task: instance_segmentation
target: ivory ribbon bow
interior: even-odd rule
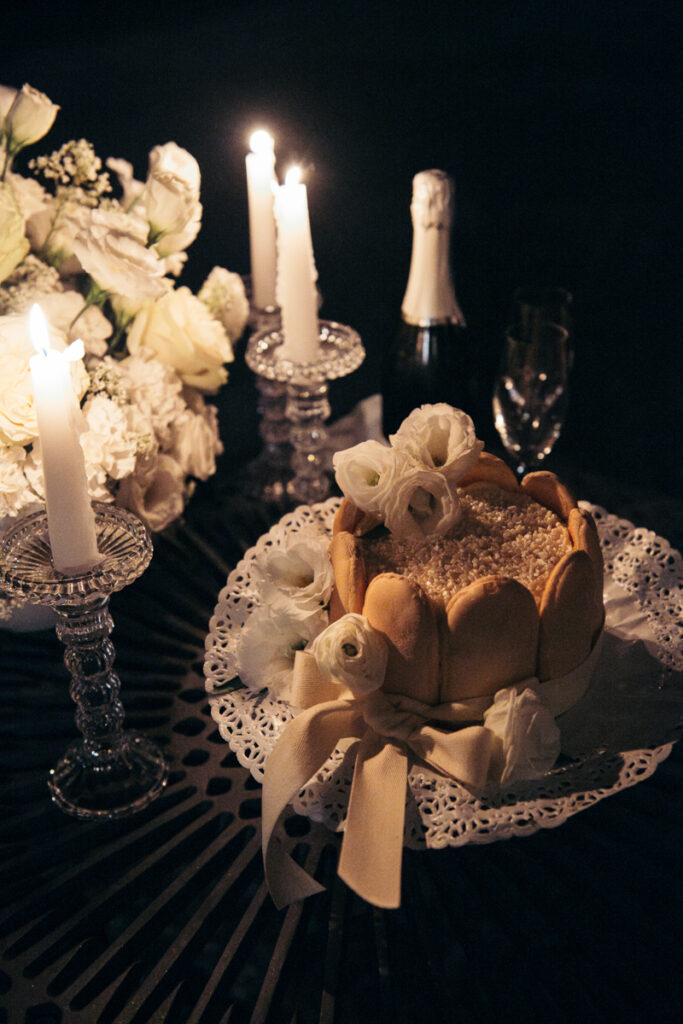
[[[303,710],[286,725],[267,761],[263,786],[262,843],[265,872],[271,895],[278,908],[321,891],[322,887],[291,859],[273,833],[281,813],[327,760],[342,739],[359,740],[337,874],[359,895],[377,907],[394,908],[400,906],[401,868],[409,757],[411,753],[441,774],[453,778],[471,790],[480,790],[486,782],[489,766],[500,742],[491,730],[477,723],[494,700],[494,694],[432,707],[404,696],[376,691],[360,698],[320,675],[314,657],[305,651],[296,653],[292,703]],[[554,716],[563,713],[584,694],[597,656],[598,643],[587,660],[568,676],[540,684],[534,676],[514,685],[519,692],[528,687],[542,693]],[[452,726],[450,731],[436,726],[434,721]]]

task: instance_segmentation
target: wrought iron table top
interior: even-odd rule
[[[128,821],[87,824],[66,816],[50,803],[45,775],[75,731],[60,645],[51,630],[37,634],[0,634],[2,901],[0,917],[0,1021],[9,1024],[205,1024],[269,1022],[571,1021],[674,1019],[683,994],[679,958],[681,931],[680,851],[683,834],[679,795],[683,770],[680,743],[651,779],[577,816],[558,829],[500,843],[430,852],[405,851],[402,908],[380,911],[361,901],[336,878],[337,838],[325,829],[293,815],[284,826],[296,855],[328,887],[323,894],[283,911],[275,910],[264,884],[260,848],[260,789],[222,741],[210,716],[202,674],[204,639],[215,602],[229,570],[280,513],[244,499],[237,489],[217,495],[208,490],[177,525],[156,539],[152,566],[142,578],[112,601],[117,659],[128,724],[156,737],[171,757],[171,782],[155,804]]]

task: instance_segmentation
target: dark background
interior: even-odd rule
[[[294,158],[306,168],[312,231],[325,317],[350,324],[360,332],[369,354],[363,369],[333,390],[335,416],[377,388],[380,355],[394,330],[407,277],[411,238],[409,210],[412,175],[422,169],[439,166],[457,179],[457,208],[453,251],[456,285],[486,396],[498,357],[511,292],[521,284],[564,285],[574,294],[577,350],[569,417],[550,464],[571,463],[665,495],[680,495],[680,317],[676,119],[680,5],[599,0],[443,3],[282,2],[255,0],[238,3],[67,5],[4,15],[2,81],[17,86],[29,81],[62,107],[53,130],[34,150],[47,153],[69,138],[87,137],[101,157],[124,156],[144,179],[148,152],[155,144],[173,140],[195,154],[202,171],[203,226],[181,280],[196,289],[215,263],[245,274],[250,269],[244,157],[252,127],[265,123],[275,137],[280,174]],[[234,449],[256,445],[254,393],[243,394],[238,370],[221,399],[223,434]],[[488,398],[478,433],[495,446]]]

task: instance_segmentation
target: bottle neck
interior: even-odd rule
[[[414,219],[412,251],[408,281],[401,309],[403,320],[409,324],[424,327],[446,324],[465,326],[465,320],[456,298],[450,263],[450,233],[448,224],[421,224]]]

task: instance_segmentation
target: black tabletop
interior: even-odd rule
[[[246,274],[249,268],[244,156],[251,126],[264,121],[276,136],[280,168],[296,157],[307,167],[312,232],[325,316],[357,327],[369,353],[362,369],[331,390],[335,418],[378,389],[380,359],[397,320],[410,257],[409,199],[413,173],[440,166],[457,179],[454,275],[487,395],[512,289],[523,284],[563,284],[575,296],[576,358],[568,419],[550,463],[582,497],[683,547],[679,458],[680,362],[674,124],[677,11],[668,3],[412,4],[250,1],[225,4],[54,5],[39,18],[15,12],[4,36],[3,82],[40,88],[62,107],[44,151],[70,138],[88,137],[100,155],[126,157],[143,178],[151,146],[172,140],[194,153],[202,170],[203,226],[181,280],[196,289],[215,263]],[[52,632],[0,635],[1,822],[0,1021],[10,1024],[210,1024],[227,1021],[422,1022],[678,1020],[681,999],[681,744],[651,777],[550,829],[502,842],[429,852],[405,851],[402,908],[383,912],[363,903],[336,878],[337,838],[325,828],[290,814],[284,828],[295,855],[328,886],[324,894],[277,912],[265,888],[260,853],[260,789],[222,740],[210,714],[202,673],[204,642],[219,590],[237,561],[283,511],[248,498],[238,472],[260,449],[254,380],[242,364],[242,344],[228,385],[216,398],[225,448],[216,477],[199,487],[182,520],[156,539],[153,563],[140,580],[112,599],[117,660],[128,724],[156,736],[172,762],[170,785],[152,806],[127,822],[86,824],[65,816],[49,801],[46,773],[76,734],[61,646]],[[491,450],[498,444],[487,409],[478,429]]]

